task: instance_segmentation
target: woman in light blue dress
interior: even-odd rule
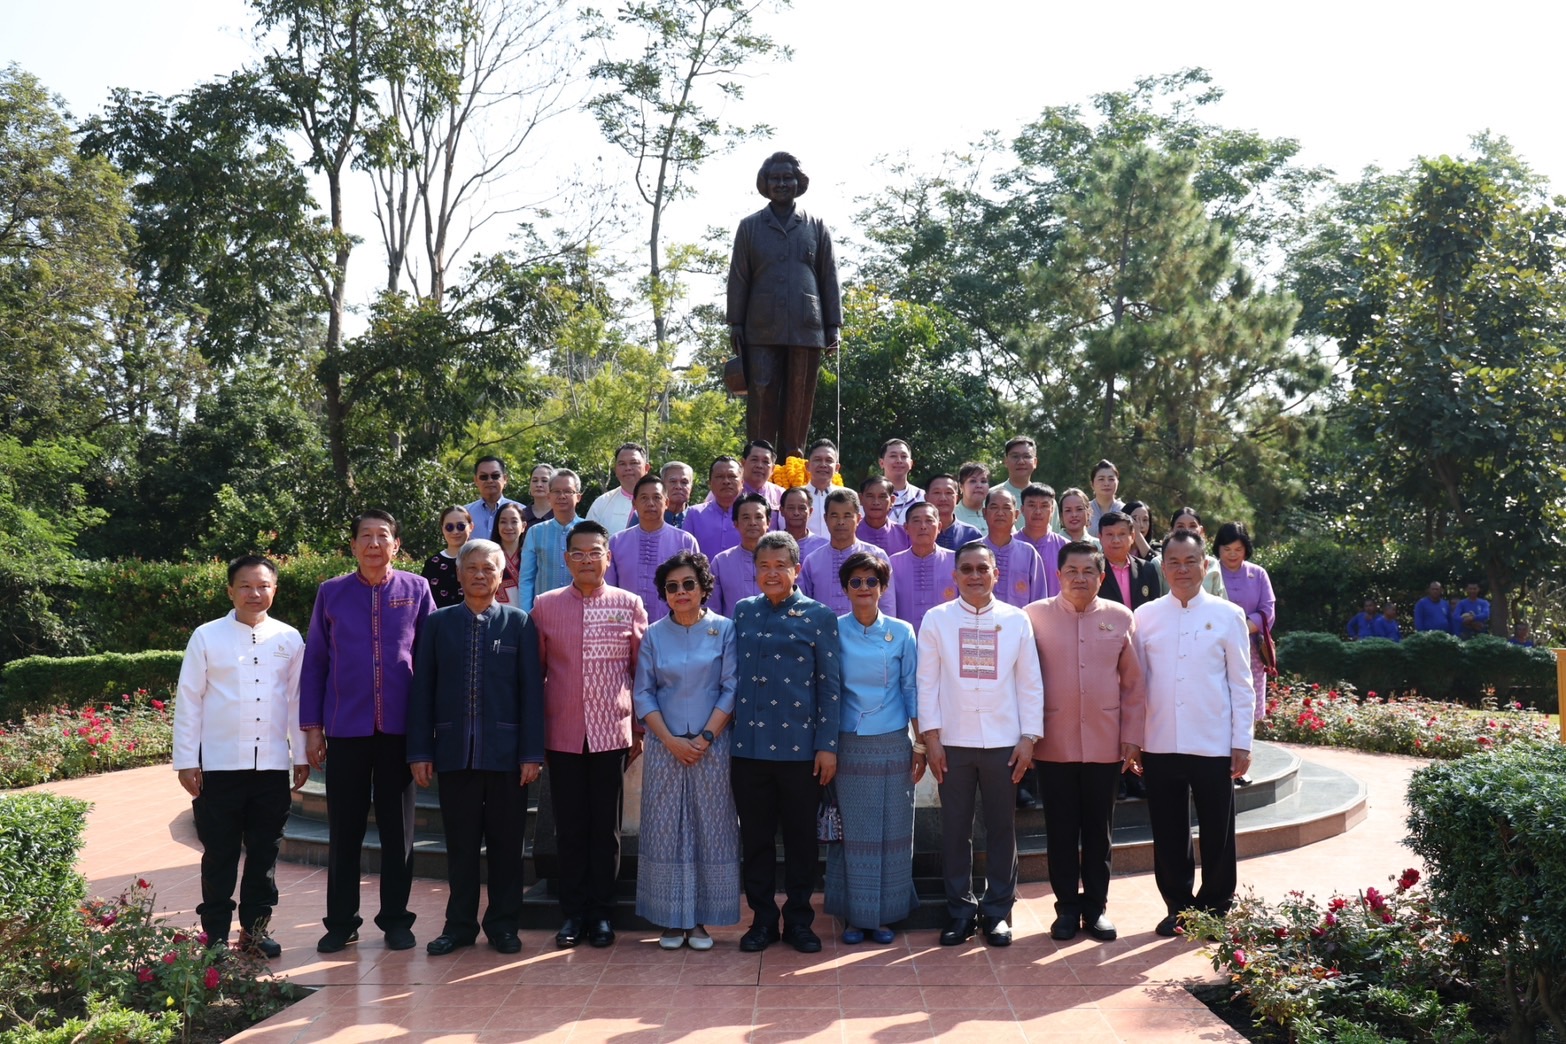
[[[843,825],[843,840],[828,847],[824,909],[843,923],[842,941],[852,946],[869,937],[882,946],[893,941],[894,933],[886,926],[904,919],[919,905],[913,879],[914,786],[925,770],[923,745],[914,746],[908,730],[912,721],[917,732],[917,645],[911,625],[881,613],[878,598],[891,577],[886,561],[858,551],[843,562],[839,578],[852,610],[839,618],[842,673],[842,707],[835,786]]]
[[[682,550],[657,567],[654,583],[671,612],[646,630],[638,655],[634,709],[648,734],[644,761],[637,883],[637,914],[665,928],[658,945],[672,951],[688,943],[693,950],[708,950],[714,945],[705,925],[736,923],[740,915],[740,849],[737,816],[730,786],[728,725],[734,709],[736,678],[735,636],[732,621],[705,608],[714,583],[706,556]]]

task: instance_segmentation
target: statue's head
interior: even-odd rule
[[[796,198],[805,194],[810,180],[793,154],[783,151],[778,151],[769,156],[764,162],[758,172],[756,182],[758,192],[768,199],[772,198],[767,186],[767,175],[773,167],[780,164],[792,167],[797,181],[797,189],[794,194]]]

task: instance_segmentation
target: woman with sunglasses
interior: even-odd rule
[[[444,608],[464,601],[457,565],[457,554],[470,537],[472,530],[472,518],[467,508],[454,505],[444,509],[440,517],[440,526],[446,546],[429,558],[423,566],[422,575],[428,582],[437,608]]]
[[[665,928],[658,943],[665,950],[713,948],[706,924],[734,924],[740,917],[740,846],[737,815],[730,784],[730,738],[726,728],[734,711],[737,670],[734,623],[705,606],[715,586],[707,557],[684,549],[661,564],[655,572],[656,590],[669,607],[669,614],[646,629],[637,659],[634,711],[654,741],[646,744],[643,772],[636,901],[637,915]]]
[[[828,847],[824,909],[843,923],[842,942],[856,945],[869,937],[882,946],[893,942],[894,934],[888,925],[905,919],[918,905],[913,876],[914,786],[926,770],[924,748],[910,740],[909,723],[917,734],[917,645],[912,626],[879,611],[880,594],[891,578],[888,563],[868,553],[858,551],[845,560],[838,575],[852,611],[839,618],[842,680],[842,706],[835,787],[842,818],[843,841]]]

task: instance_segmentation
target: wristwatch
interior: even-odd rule
[[[713,733],[710,729],[703,729],[699,735],[703,739],[710,745],[715,742],[715,737]]]

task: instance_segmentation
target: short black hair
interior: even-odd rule
[[[785,505],[789,495],[797,493],[805,500],[807,506],[813,510],[814,502],[813,495],[809,486],[800,485],[790,487],[781,494],[779,500],[779,510]]]
[[[279,569],[275,562],[264,556],[253,554],[247,554],[236,557],[227,564],[227,580],[228,586],[233,586],[237,574],[242,570],[258,566],[266,569],[272,574],[274,581],[279,577]]]
[[[702,594],[702,604],[706,604],[715,588],[715,580],[710,568],[710,561],[703,553],[682,549],[658,566],[655,571],[655,586],[660,599],[666,601],[665,583],[669,575],[674,571],[681,568],[690,568],[694,573]]]
[[[740,509],[743,505],[751,503],[761,503],[770,515],[771,506],[766,497],[756,493],[745,493],[736,499],[731,507],[731,520],[737,524]]]
[[[1030,499],[1047,498],[1054,500],[1056,495],[1054,490],[1050,485],[1034,482],[1030,482],[1022,489],[1021,498],[1024,504]]]
[[[1103,514],[1100,518],[1098,528],[1101,533],[1104,526],[1125,525],[1135,533],[1135,525],[1129,514],[1118,510],[1111,510]]]
[[[1241,543],[1245,548],[1247,562],[1254,556],[1254,544],[1246,526],[1241,522],[1228,522],[1220,526],[1212,544],[1216,549],[1235,542]]]
[[[361,525],[368,521],[378,521],[388,523],[394,539],[400,539],[400,525],[394,516],[389,512],[383,509],[371,508],[362,511],[353,518],[351,526],[351,540],[357,539]]]
[[[1175,529],[1165,539],[1164,546],[1166,551],[1172,545],[1178,543],[1194,543],[1199,551],[1205,553],[1206,543],[1202,535],[1192,530]]]
[[[1061,546],[1057,554],[1057,570],[1062,569],[1067,558],[1073,554],[1086,554],[1091,556],[1099,572],[1103,574],[1105,567],[1105,559],[1101,550],[1091,542],[1085,541],[1069,541]]]
[[[663,488],[664,483],[660,473],[649,472],[638,479],[633,489],[633,499],[638,496],[641,489],[644,485],[656,484]]]
[[[590,519],[577,522],[567,535],[566,548],[570,549],[571,543],[577,536],[583,534],[600,537],[607,547],[610,534],[602,524]]]
[[[499,467],[503,477],[509,476],[509,472],[505,463],[500,457],[492,455],[487,455],[479,458],[475,463],[474,470],[475,476],[485,463],[493,462]]]
[[[864,479],[859,486],[859,493],[862,497],[869,487],[877,485],[884,485],[891,494],[895,495],[895,488],[890,480],[883,475],[875,474]]]
[[[888,586],[890,575],[890,568],[887,562],[879,557],[868,552],[860,551],[852,554],[844,561],[839,571],[840,585],[846,589],[851,576],[860,570],[869,569],[876,575],[883,590]]]
[[[878,459],[884,457],[891,447],[895,445],[901,445],[911,453],[911,446],[906,439],[899,437],[892,437],[883,442],[880,447],[877,455]]]
[[[746,442],[742,451],[741,458],[746,459],[754,449],[764,449],[770,454],[776,463],[778,456],[776,448],[768,441],[764,439],[753,439]]]

